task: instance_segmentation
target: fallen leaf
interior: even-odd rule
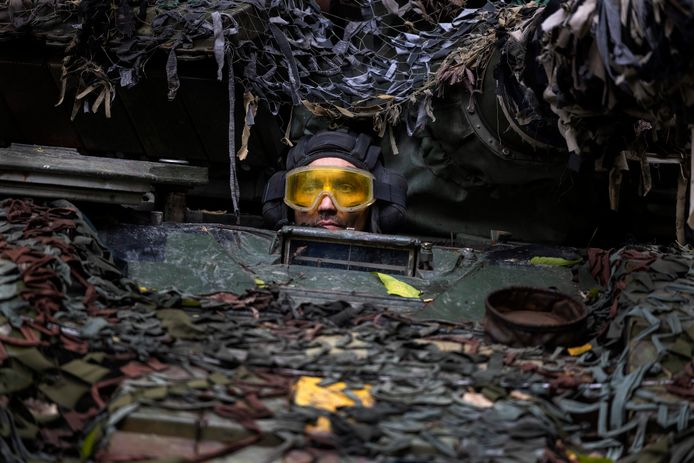
[[[388,294],[409,298],[419,298],[422,292],[414,287],[391,276],[382,273],[374,272],[375,275],[379,278],[386,288]]]

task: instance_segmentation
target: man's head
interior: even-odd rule
[[[380,149],[368,135],[341,131],[324,131],[301,139],[288,153],[285,171],[276,173],[269,181],[263,197],[263,214],[269,225],[278,228],[290,222],[293,214],[293,222],[299,225],[316,226],[336,230],[349,228],[377,232],[383,231],[390,232],[401,222],[405,214],[406,181],[401,175],[384,168],[380,158]]]
[[[368,209],[373,202],[373,176],[367,171],[357,169],[355,165],[343,159],[335,157],[327,157],[314,160],[305,168],[299,168],[288,172],[284,202],[294,210],[295,223],[299,225],[316,226],[334,230],[344,229],[365,230],[367,225]],[[306,207],[297,206],[292,197],[291,191],[306,196]],[[300,180],[292,182],[293,177],[304,176]],[[370,195],[365,191],[368,187],[371,191]],[[356,201],[350,197],[358,196]]]

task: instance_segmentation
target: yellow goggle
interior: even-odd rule
[[[309,166],[293,169],[287,173],[284,200],[285,204],[296,210],[307,212],[314,210],[325,195],[329,196],[337,209],[343,212],[353,212],[362,210],[374,203],[374,177],[367,171],[355,168],[345,167],[313,167]]]

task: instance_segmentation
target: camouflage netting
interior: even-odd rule
[[[497,51],[503,59],[495,73],[508,111],[522,131],[547,118],[560,131],[570,152],[614,155],[624,149],[642,151],[647,141],[676,138],[675,147],[683,150],[692,99],[692,59],[688,49],[694,38],[694,2],[677,0],[633,2],[586,0],[519,5],[491,2],[479,8],[464,8],[465,2],[448,3],[412,1],[352,2],[362,10],[362,20],[343,20],[321,12],[314,2],[205,0],[187,1],[33,1],[9,1],[0,7],[0,41],[31,33],[67,45],[63,81],[77,86],[74,109],[109,110],[109,104],[117,86],[132,86],[143,77],[144,66],[157,49],[168,52],[166,67],[170,98],[174,98],[178,89],[177,54],[214,55],[218,65],[217,78],[222,79],[224,65],[233,62],[241,73],[228,72],[246,88],[246,126],[252,126],[256,97],[276,113],[282,104],[305,105],[315,114],[344,119],[373,118],[376,131],[382,135],[390,124],[406,123],[410,134],[422,127],[431,116],[431,99],[451,85],[464,85],[472,91],[478,90],[490,56]]]
[[[5,462],[76,460],[127,461],[178,456],[179,460],[201,461],[252,445],[273,445],[274,458],[285,456],[293,461],[318,461],[331,455],[398,461],[568,461],[578,455],[595,454],[628,461],[688,462],[694,457],[691,410],[694,393],[692,351],[694,336],[694,277],[691,254],[664,247],[626,248],[613,252],[591,249],[588,269],[604,287],[591,307],[592,331],[599,337],[582,353],[546,352],[539,348],[512,348],[490,343],[476,325],[418,322],[369,305],[353,306],[340,302],[294,308],[271,290],[261,289],[240,296],[229,293],[195,296],[143,289],[117,271],[93,230],[74,207],[65,202],[41,205],[21,200],[5,200],[0,206],[0,421],[0,454]],[[148,410],[162,414],[194,412],[199,417],[190,452],[150,444],[135,446],[132,434],[136,414]],[[352,402],[334,411],[295,404],[292,397],[299,381],[318,377],[323,388],[342,380]],[[209,444],[212,426],[221,419],[238,425]],[[321,419],[330,421],[332,432],[310,431]],[[370,387],[371,404],[356,393]]]
[[[571,153],[617,151],[626,147],[640,151],[654,135],[653,129],[672,130],[687,138],[686,124],[691,123],[691,107],[694,102],[693,63],[686,50],[694,40],[694,2],[623,2],[619,4],[610,1],[588,0],[573,0],[565,2],[555,2],[523,28],[510,33],[518,43],[511,42],[504,49],[517,80],[514,85],[520,112],[516,117],[522,121],[534,115],[527,109],[547,104],[558,117],[558,127]],[[519,44],[525,53],[518,53]],[[537,70],[538,62],[543,71]]]

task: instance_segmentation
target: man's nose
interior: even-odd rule
[[[318,211],[321,212],[335,212],[336,210],[331,198],[327,195],[324,195],[321,199],[319,204],[318,207]]]

